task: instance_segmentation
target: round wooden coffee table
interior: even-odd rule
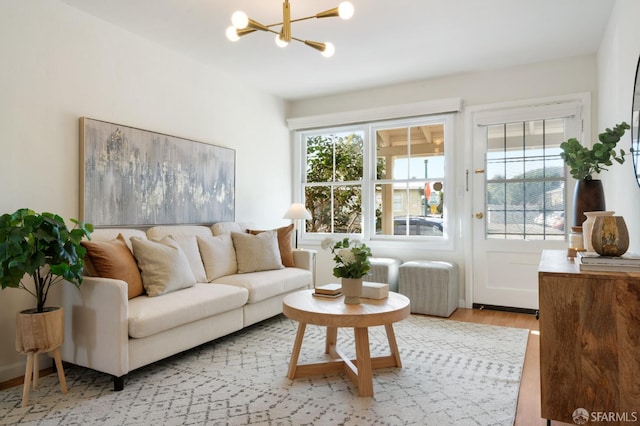
[[[387,298],[378,300],[370,299],[361,299],[361,303],[356,305],[345,304],[342,297],[331,299],[312,296],[313,290],[305,290],[287,295],[283,300],[283,313],[289,318],[299,322],[288,371],[288,378],[307,377],[313,375],[335,373],[345,371],[358,388],[360,396],[373,396],[373,369],[388,367],[402,367],[401,361],[392,324],[408,317],[410,313],[409,298],[391,291]],[[325,352],[332,357],[332,361],[313,364],[297,365],[307,323],[326,327],[326,341]],[[385,326],[391,355],[371,358],[369,345],[368,330],[370,326]],[[356,360],[350,360],[337,346],[337,331],[338,327],[350,327],[354,328]]]

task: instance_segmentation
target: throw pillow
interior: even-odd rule
[[[217,278],[228,275],[232,275],[237,273],[237,266],[236,253],[230,235],[224,234],[217,236],[197,236],[197,240],[206,273],[207,279],[210,282]]]
[[[142,283],[140,272],[133,255],[126,244],[123,236],[120,233],[117,238],[113,240],[103,241],[82,241],[81,243],[87,251],[86,255],[89,259],[93,268],[92,274],[99,277],[117,279],[127,282],[128,288],[128,298],[130,299],[144,294],[144,289]]]
[[[196,281],[202,283],[207,282],[207,278],[197,241],[196,235],[170,235],[179,245],[186,256]]]
[[[266,231],[256,235],[245,233],[232,233],[231,236],[235,247],[238,266],[238,273],[244,273],[278,269],[284,268],[281,259],[277,241],[277,236],[276,231]]]
[[[292,244],[291,244],[294,225],[292,224],[288,226],[276,229],[278,245],[282,262],[285,267],[296,267],[293,257]],[[249,230],[248,232],[255,235],[266,231],[260,230]]]
[[[131,238],[133,252],[141,272],[142,282],[148,296],[152,297],[193,286],[196,281],[186,256],[176,241],[168,236],[158,240],[148,240],[136,237]]]

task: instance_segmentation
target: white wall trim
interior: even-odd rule
[[[455,112],[460,112],[462,109],[462,98],[457,97],[437,100],[420,102],[357,110],[326,114],[302,117],[296,117],[287,119],[287,126],[292,131],[323,127],[335,126],[391,119]]]

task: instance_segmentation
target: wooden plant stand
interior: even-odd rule
[[[35,313],[31,310],[19,312],[16,317],[16,351],[27,355],[27,359],[23,389],[22,408],[28,405],[30,386],[33,381],[33,388],[37,390],[39,375],[39,353],[49,353],[54,359],[62,392],[66,394],[68,390],[65,377],[59,349],[64,340],[64,313],[63,308],[53,308],[41,313]]]

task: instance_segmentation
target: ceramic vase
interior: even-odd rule
[[[572,226],[583,226],[583,223],[586,219],[586,214],[583,212],[601,211],[605,211],[606,209],[605,197],[602,182],[596,179],[586,180],[582,179],[577,182],[574,190],[573,199],[573,205],[574,211],[573,222]]]
[[[344,295],[344,304],[359,304],[362,292],[363,282],[362,278],[341,278],[342,282],[342,292]]]
[[[585,221],[582,225],[582,230],[584,242],[584,246],[585,250],[589,252],[593,252],[594,250],[592,242],[592,232],[596,218],[600,216],[612,216],[616,213],[613,211],[589,211],[584,213],[587,219]]]
[[[629,244],[629,236],[625,221],[622,216],[600,216],[595,218],[592,234],[592,244],[595,252],[603,256],[621,256],[627,251]]]

